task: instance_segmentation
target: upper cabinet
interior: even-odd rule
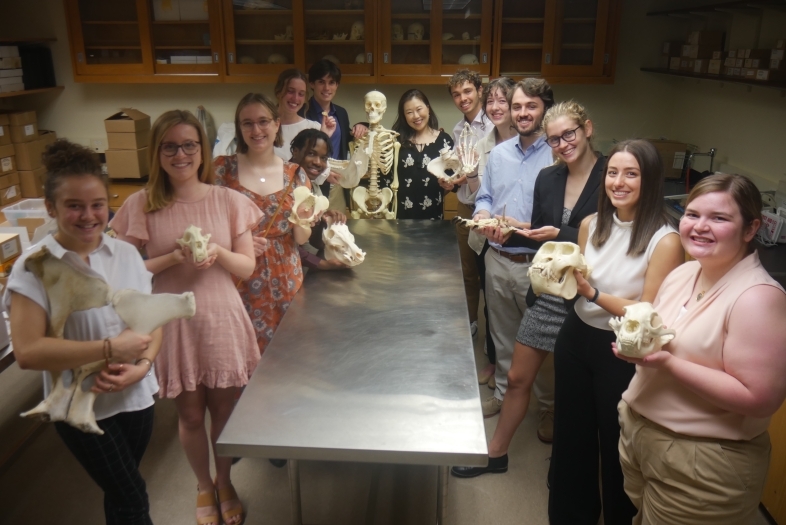
[[[483,75],[521,77],[539,75],[553,82],[612,82],[620,0],[115,0],[65,0],[75,78],[79,82],[273,82],[284,69],[296,67],[304,71],[318,59],[326,58],[340,65],[345,83],[445,83],[445,78],[464,66]]]

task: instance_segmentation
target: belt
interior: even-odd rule
[[[513,254],[506,252],[500,250],[490,245],[489,248],[501,256],[510,260],[516,263],[531,263],[535,255],[530,253],[520,254]]]

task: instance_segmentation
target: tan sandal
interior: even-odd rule
[[[215,491],[208,491],[204,492],[198,492],[196,505],[197,509],[211,507],[216,511],[212,514],[196,518],[197,525],[204,525],[211,524],[220,525],[220,519],[218,511],[218,503],[217,503]]]
[[[246,518],[242,504],[232,484],[228,485],[228,486],[218,490],[218,497],[219,505],[236,500],[238,505],[226,511],[221,510],[221,515],[225,524],[230,524],[230,519],[240,515],[240,521],[232,525],[243,525]]]

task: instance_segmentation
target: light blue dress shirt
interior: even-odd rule
[[[533,206],[534,187],[537,176],[542,169],[554,163],[552,150],[541,135],[528,149],[523,150],[518,135],[498,145],[492,149],[475,203],[475,215],[482,210],[488,211],[492,217],[503,214],[523,222],[530,222]],[[491,246],[501,251],[513,254],[536,253],[532,249],[521,247],[505,247],[490,241]]]

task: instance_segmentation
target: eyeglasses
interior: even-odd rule
[[[552,136],[547,138],[546,141],[549,146],[553,148],[557,148],[560,144],[560,140],[563,140],[567,143],[571,143],[575,140],[576,136],[576,130],[580,129],[583,126],[579,126],[571,130],[567,130],[560,136]]]
[[[189,155],[196,154],[200,148],[200,142],[189,141],[182,144],[170,143],[162,143],[160,149],[163,154],[168,157],[173,157],[177,155],[179,149],[182,149],[184,154]]]
[[[270,119],[261,119],[257,122],[251,121],[244,121],[240,123],[241,128],[245,131],[253,131],[257,125],[260,129],[267,129],[271,124],[274,121]]]

